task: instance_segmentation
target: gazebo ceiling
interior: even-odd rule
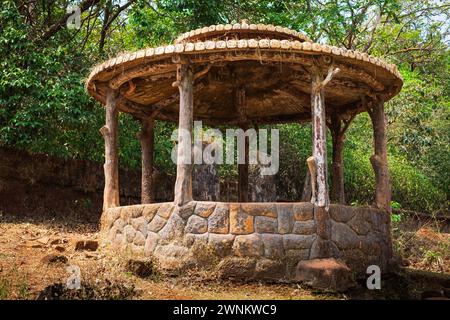
[[[210,124],[278,123],[310,120],[310,102],[311,82],[309,69],[315,63],[321,66],[325,75],[330,65],[340,69],[325,89],[326,113],[337,112],[344,116],[364,111],[364,99],[378,95],[387,100],[396,95],[402,87],[402,80],[396,66],[365,54],[340,48],[310,42],[303,34],[282,27],[242,24],[206,27],[181,35],[173,45],[151,48],[124,54],[109,60],[94,68],[87,81],[87,91],[104,104],[107,89],[119,90],[119,109],[139,117],[154,117],[161,120],[176,121],[178,117],[179,90],[171,85],[176,79],[177,61],[186,59],[193,65],[196,77],[194,88],[194,118]]]

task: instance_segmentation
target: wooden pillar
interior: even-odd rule
[[[308,158],[307,162],[311,177],[311,188],[312,194],[311,201],[314,205],[314,218],[317,228],[317,237],[312,246],[310,254],[311,259],[316,258],[335,256],[335,247],[331,241],[331,221],[329,211],[329,197],[327,179],[327,165],[326,120],[324,94],[324,87],[340,69],[333,69],[333,64],[329,61],[328,73],[325,79],[323,78],[321,65],[319,59],[315,59],[311,73],[312,86],[311,89],[311,99],[313,156]]]
[[[184,61],[177,66],[177,80],[174,85],[178,86],[180,94],[179,121],[178,147],[177,154],[178,159],[177,170],[177,176],[175,184],[175,197],[174,201],[176,205],[181,206],[193,200],[192,191],[193,148],[192,145],[193,119],[193,88],[194,76],[192,68],[188,62]]]
[[[343,120],[338,114],[334,114],[330,116],[330,120],[329,126],[331,133],[333,150],[332,151],[332,186],[331,199],[335,201],[340,204],[345,204],[344,174],[343,153],[344,146],[345,140],[345,133],[350,123],[353,119],[353,116],[346,120]]]
[[[120,205],[119,192],[118,163],[118,123],[117,96],[117,92],[109,89],[106,94],[106,104],[105,108],[106,112],[106,124],[100,130],[105,142],[105,158],[104,169],[105,181],[103,201],[103,211],[109,208],[115,207]]]
[[[245,136],[244,145],[244,157],[245,163],[241,164],[238,164],[238,202],[248,202],[248,187],[249,165],[249,137]],[[235,107],[239,115],[240,123],[241,123],[240,127],[245,133],[248,129],[247,121],[246,108],[246,92],[244,87],[242,84],[236,83],[235,100]]]
[[[245,163],[243,164],[238,164],[238,201],[241,202],[248,202],[248,198],[249,164],[249,137],[245,136]],[[249,127],[245,126],[241,126],[241,128],[245,133]]]
[[[377,208],[384,209],[389,212],[391,212],[391,189],[389,172],[388,168],[387,153],[386,121],[384,109],[384,101],[381,99],[377,99],[371,103],[372,108],[367,108],[372,121],[374,136],[374,153],[370,159],[375,175],[376,184],[375,203],[374,203]]]
[[[141,130],[138,136],[140,141],[141,149],[142,170],[141,179],[141,204],[146,204],[154,202],[153,191],[153,164],[154,154],[153,156],[154,148],[154,118],[149,118],[147,119],[141,119]]]
[[[312,178],[315,180],[313,184],[315,190],[312,191],[314,204],[320,207],[328,207],[329,201],[327,178],[327,153],[326,130],[326,120],[325,113],[324,94],[322,84],[323,79],[320,71],[316,67],[316,71],[312,73],[311,107],[312,119],[312,125],[313,145],[312,149],[313,153],[313,164],[315,167],[315,175],[311,174]]]

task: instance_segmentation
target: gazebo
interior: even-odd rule
[[[387,159],[384,104],[401,90],[402,79],[396,67],[368,54],[313,42],[304,34],[284,27],[243,22],[205,27],[182,34],[173,44],[122,54],[95,67],[87,79],[87,92],[106,106],[106,125],[100,129],[105,141],[105,181],[102,226],[107,241],[115,247],[154,257],[164,269],[173,270],[203,263],[199,251],[215,257],[220,271],[224,276],[295,280],[299,263],[320,258],[339,258],[357,272],[364,272],[369,264],[376,264],[385,271],[392,257],[389,219],[391,194]],[[233,203],[195,201],[192,195],[192,164],[178,163],[174,201],[169,203],[153,203],[152,189],[157,188],[152,181],[153,159],[153,126],[155,120],[178,122],[178,127],[192,133],[193,121],[200,120],[209,126],[228,125],[245,129],[260,125],[312,121],[312,154],[307,163],[311,174],[312,202],[276,203],[248,203],[248,164],[239,165],[239,202]],[[368,112],[373,124],[374,154],[370,159],[375,173],[376,191],[374,203],[369,207],[345,207],[342,154],[345,131],[354,117],[362,112]],[[118,112],[130,113],[143,124],[139,135],[142,151],[142,205],[120,206],[118,172]],[[331,131],[333,149],[332,198],[338,203],[330,204],[327,177],[327,125]],[[179,135],[178,158],[192,158],[192,150]]]

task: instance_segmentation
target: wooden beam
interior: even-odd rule
[[[104,168],[105,182],[103,200],[103,211],[109,208],[120,206],[119,191],[118,162],[118,120],[117,97],[117,92],[113,90],[108,90],[106,94],[106,104],[105,108],[106,114],[106,123],[100,130],[105,142],[105,159]]]
[[[153,170],[154,148],[154,118],[148,118],[146,119],[141,119],[141,130],[138,135],[140,141],[141,149],[141,161],[142,165],[141,184],[141,204],[146,204],[154,202],[153,187]]]
[[[185,61],[181,61],[177,67],[177,81],[173,84],[178,86],[180,94],[179,123],[178,146],[177,154],[178,158],[177,169],[177,175],[175,185],[175,197],[174,201],[175,205],[181,206],[193,200],[192,191],[192,177],[193,161],[192,142],[193,120],[193,90],[194,74],[191,65]]]

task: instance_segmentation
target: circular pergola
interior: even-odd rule
[[[178,127],[192,133],[193,121],[200,120],[209,126],[222,125],[238,126],[244,129],[263,124],[273,124],[311,121],[313,130],[312,139],[313,153],[307,161],[311,178],[311,201],[314,206],[318,237],[326,240],[330,238],[329,217],[329,199],[327,179],[326,134],[328,125],[333,139],[332,198],[339,203],[344,203],[342,151],[345,131],[356,114],[367,111],[371,118],[374,131],[374,153],[371,159],[376,179],[375,207],[389,212],[391,193],[387,161],[384,104],[401,90],[403,81],[396,67],[368,54],[313,42],[305,34],[283,27],[243,22],[234,24],[215,25],[194,30],[181,35],[173,44],[121,54],[95,67],[89,75],[86,85],[89,94],[106,106],[106,124],[101,130],[105,140],[105,176],[104,211],[119,206],[117,131],[119,111],[131,114],[143,122],[140,137],[142,149],[142,203],[152,203],[153,133],[154,120],[178,122]],[[181,208],[192,201],[192,164],[178,163],[174,205]],[[239,165],[239,202],[247,202],[248,180],[248,164]],[[179,136],[178,157],[192,157],[191,149]]]

